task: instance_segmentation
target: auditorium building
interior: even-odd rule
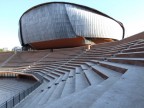
[[[103,13],[97,10],[84,6],[72,3],[60,2],[49,2],[51,3],[47,3],[41,4],[31,8],[24,13],[21,17],[19,21],[19,37],[21,44],[22,45],[24,49],[26,49],[30,48],[39,50],[44,49],[64,48],[69,47],[75,47],[79,46],[95,44],[103,42],[109,42],[117,40],[121,40],[124,36],[124,27],[122,23]]]

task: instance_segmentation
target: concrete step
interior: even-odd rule
[[[39,72],[36,73],[38,74],[44,78],[47,82],[50,82],[50,79],[43,74]]]
[[[77,73],[81,73],[83,71],[81,67],[76,67],[75,70],[76,75]]]
[[[134,48],[129,48],[122,51],[123,53],[132,52],[137,52],[144,51],[144,47],[138,47]]]
[[[48,105],[49,104],[46,104],[42,107],[45,108],[59,108],[59,106],[62,106],[64,108],[88,108],[98,99],[106,92],[107,92],[112,85],[120,78],[116,77],[112,77],[110,78],[109,78],[104,81],[96,86],[95,85],[91,86],[88,87],[80,92],[76,92],[73,94],[71,94],[71,95],[64,98],[60,99],[57,101]]]
[[[28,103],[29,104],[26,104],[22,107],[25,108],[30,108],[35,106],[39,101],[40,100],[43,98],[48,90],[49,89],[43,89],[40,93],[36,93],[38,94],[32,98]]]
[[[92,70],[98,74],[103,78],[106,79],[112,77],[120,77],[122,74],[107,68],[103,67],[98,64],[93,66],[92,65]]]
[[[60,82],[57,81],[60,80],[60,77],[59,77],[55,79],[50,81],[47,85],[47,87],[48,89],[52,87],[52,85],[56,85]]]
[[[67,80],[69,76],[69,72],[65,73],[62,79],[62,81],[66,81]]]
[[[121,66],[119,66],[109,63],[111,62],[100,61],[94,60],[90,60],[93,62],[99,64],[99,65],[109,69],[113,70],[117,72],[119,72],[123,74],[127,71],[127,69]]]
[[[103,55],[107,54],[111,54],[116,53],[120,50],[122,49],[114,50],[112,49],[108,51],[104,50],[96,51],[98,50],[92,50],[87,52],[86,55],[90,55],[88,56],[93,55],[98,55],[105,54]]]
[[[39,96],[43,93],[43,89],[44,90],[47,83],[47,82],[44,81],[41,85],[30,94],[25,98],[22,100],[24,101],[22,101],[13,108],[30,108],[28,107],[35,99],[39,100],[38,96]]]
[[[121,57],[134,58],[144,58],[144,51],[140,52],[133,52],[125,53],[121,53],[114,55],[117,57]]]
[[[74,66],[64,65],[60,66],[62,67],[72,69],[74,69]]]
[[[108,52],[106,51],[110,52],[113,51],[111,52],[116,51],[118,51],[126,48],[130,46],[131,45],[133,45],[133,42],[132,44],[128,44],[118,45],[112,46],[106,47],[108,46],[103,47],[99,47],[98,49],[98,47],[93,49],[91,49],[90,53],[91,51],[94,52],[92,51],[100,53],[104,52]]]
[[[108,61],[113,62],[127,64],[140,66],[144,66],[144,58],[121,58],[115,57],[117,58],[107,58]]]
[[[75,70],[74,69],[70,71],[69,76],[70,77],[74,77],[75,75]]]
[[[56,69],[61,70],[68,72],[72,69],[68,67],[59,67]]]
[[[89,70],[84,70],[84,72],[87,78],[89,83],[91,84],[89,85],[96,85],[103,81],[104,81],[104,79],[98,75],[98,74],[91,69],[87,69]]]
[[[61,75],[61,76],[57,78],[54,84],[57,85],[62,81],[63,75]]]
[[[108,57],[113,55],[111,54],[98,54],[100,55],[96,54],[95,55],[89,56],[88,55],[85,57],[83,57],[83,56],[76,59],[76,60],[81,61],[88,61],[90,59],[97,59],[99,57]]]
[[[79,63],[78,64],[76,60],[75,62],[72,63],[70,62],[65,65],[72,66],[74,67],[75,70],[75,67],[80,66],[82,63],[83,65],[83,62]]]
[[[86,70],[90,68],[88,65],[84,64],[81,65],[82,70]]]
[[[41,75],[42,73],[45,77],[46,78],[50,80],[52,80],[56,78],[54,77],[53,77],[50,75],[44,72],[41,72]]]
[[[99,64],[104,64],[104,65],[108,65],[107,68],[111,68],[112,70],[114,69],[116,71],[121,73],[123,74],[128,71],[127,70],[133,67],[133,65],[129,65],[129,64],[115,63],[115,62],[109,62],[109,61],[98,61],[99,62]],[[134,67],[140,67],[140,66],[134,66]],[[118,69],[116,69],[117,67]],[[113,69],[112,69],[113,68]],[[115,69],[114,68],[115,68]],[[119,69],[119,70],[118,70]]]
[[[60,97],[62,93],[66,82],[65,81],[61,81],[57,86],[56,88],[49,99],[48,102],[45,103],[51,103],[53,101],[57,100],[59,97],[60,99]]]
[[[75,77],[71,77],[67,79],[65,85],[64,89],[63,89],[61,97],[64,97],[69,95],[75,92]]]
[[[46,67],[42,70],[46,71],[49,71],[50,69],[50,71],[56,68],[52,68],[47,66],[48,67]]]
[[[52,71],[60,74],[65,74],[67,72],[65,71],[56,69]]]
[[[143,47],[144,45],[144,43],[140,43],[130,46],[130,48]]]
[[[51,71],[50,74],[52,74],[58,77],[60,77],[62,74]]]
[[[51,72],[44,72],[43,70],[42,74],[43,72],[46,76],[47,75],[53,79],[57,78],[58,76],[59,78],[59,75],[50,73]]]
[[[124,108],[143,108],[144,104],[143,102],[144,100],[144,96],[143,92],[144,88],[143,84],[144,80],[144,69],[143,67],[135,66],[131,66],[125,74],[109,89],[109,91],[104,93],[99,99],[94,102],[90,108],[117,108],[115,107]]]
[[[56,88],[56,85],[55,84],[51,86],[52,87],[48,89],[43,97],[43,98],[40,99],[42,100],[39,100],[38,104],[41,105],[47,102],[52,94]],[[34,107],[34,106],[33,105],[33,107]]]
[[[76,80],[75,85],[76,83],[75,91],[77,92],[84,89],[90,85],[89,81],[86,76],[83,72],[79,72],[81,73],[76,73],[76,78],[75,78]]]
[[[94,64],[98,64],[94,62],[95,63],[91,62],[85,62],[86,65],[90,68],[90,67],[96,65]]]

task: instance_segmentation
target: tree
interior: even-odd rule
[[[0,52],[3,52],[3,49],[0,49]]]

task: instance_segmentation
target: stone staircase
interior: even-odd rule
[[[40,67],[35,67],[34,71],[44,77],[44,81],[43,86],[41,86],[36,90],[32,93],[19,104],[14,108],[60,108],[58,107],[67,108],[81,108],[79,107],[86,108],[143,108],[144,104],[144,96],[143,92],[144,88],[144,66],[144,39],[142,38],[134,40],[130,38],[129,40],[127,39],[120,41],[121,42],[108,43],[100,45],[96,45],[92,46],[91,50],[83,52],[64,62],[60,62],[63,60],[59,60],[59,63],[55,64],[54,63],[45,65],[44,68]]]

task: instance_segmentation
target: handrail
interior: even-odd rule
[[[25,90],[24,90],[21,92],[20,92],[9,99],[1,104],[0,107],[1,108],[12,108],[27,96],[39,86],[40,86],[43,81],[43,78],[39,75],[35,73],[29,73],[32,74],[39,79],[39,80],[30,87]],[[7,74],[6,75],[6,76],[1,76],[3,77],[11,77],[11,76],[12,75],[13,76],[15,77],[16,76],[14,72],[13,75],[12,74]],[[8,76],[9,75],[10,75],[10,76]]]

